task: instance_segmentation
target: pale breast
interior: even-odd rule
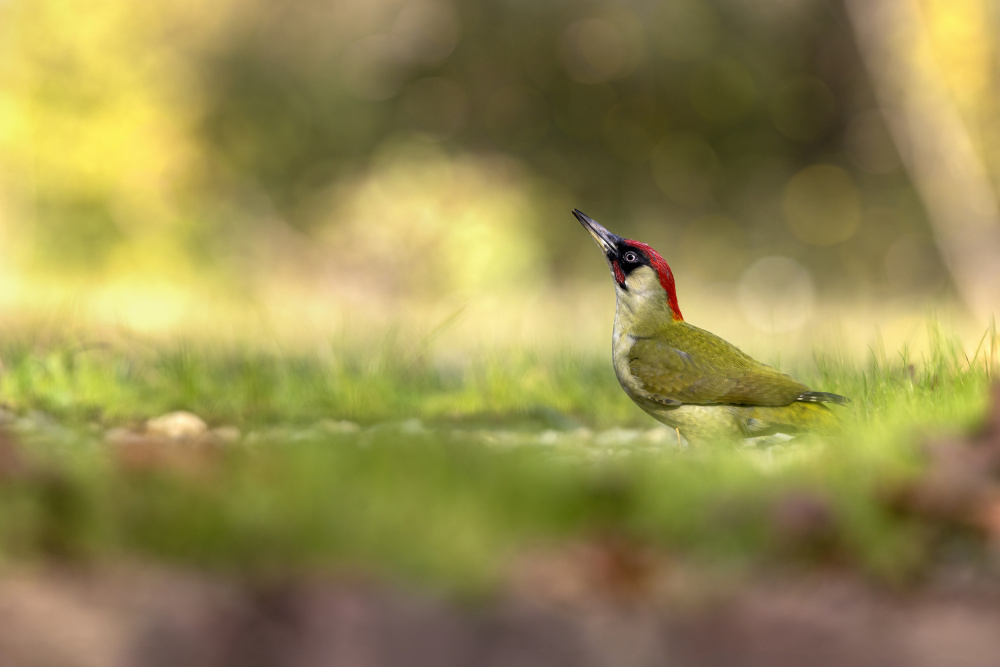
[[[618,325],[618,320],[616,317],[616,324],[613,334],[612,348],[613,358],[613,364],[618,381],[629,397],[645,409],[648,401],[641,396],[641,386],[638,380],[631,374],[629,359],[630,352],[637,339],[630,334],[623,332]]]

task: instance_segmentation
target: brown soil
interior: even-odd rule
[[[206,666],[454,667],[462,666],[519,667],[688,665],[738,667],[907,665],[913,667],[1000,665],[1000,595],[984,591],[892,593],[833,576],[776,585],[760,583],[729,585],[723,593],[681,586],[641,600],[624,595],[529,594],[514,587],[505,597],[473,604],[448,601],[423,594],[368,584],[328,581],[254,585],[150,568],[9,573],[0,578],[0,665],[5,667]]]

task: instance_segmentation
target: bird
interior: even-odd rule
[[[576,208],[573,214],[592,236],[604,254],[614,282],[617,301],[612,343],[614,372],[626,394],[650,416],[672,428],[690,444],[727,440],[742,440],[780,434],[786,439],[806,431],[832,431],[840,421],[827,404],[845,405],[850,399],[837,394],[813,390],[789,375],[756,360],[722,338],[686,322],[679,308],[673,271],[660,254],[649,245],[617,236]]]

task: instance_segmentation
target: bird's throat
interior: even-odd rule
[[[615,331],[638,338],[648,337],[661,330],[665,327],[680,321],[674,314],[665,295],[662,291],[657,292],[638,292],[634,290],[627,290],[617,289],[617,295],[615,325]]]
[[[647,266],[630,273],[626,281],[627,290],[616,285],[616,330],[641,337],[650,335],[665,326],[682,320],[675,306],[676,297],[663,288],[656,273]]]

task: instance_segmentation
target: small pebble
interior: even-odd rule
[[[538,440],[541,444],[550,445],[556,444],[559,441],[561,434],[554,430],[550,429],[541,433]]]
[[[208,428],[206,423],[199,417],[191,412],[183,411],[175,411],[150,420],[146,424],[146,430],[148,434],[161,435],[176,440],[189,440],[197,438],[207,432]]]

